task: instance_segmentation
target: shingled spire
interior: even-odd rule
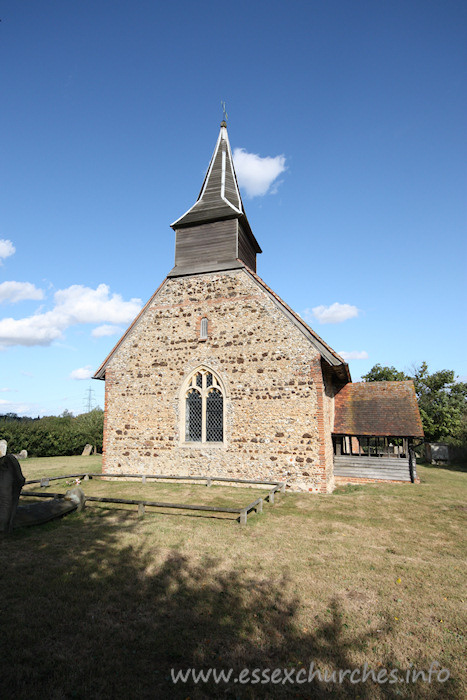
[[[245,265],[256,271],[256,256],[261,250],[252,232],[245,213],[237,182],[227,130],[226,122],[222,120],[219,135],[209,167],[196,202],[188,211],[171,225],[176,234],[175,266],[169,276],[176,276],[243,267]]]

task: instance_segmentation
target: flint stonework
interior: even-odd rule
[[[325,492],[332,489],[332,445],[330,439],[319,449],[320,433],[324,432],[322,420],[330,426],[332,422],[332,402],[326,397],[319,353],[243,269],[168,279],[152,300],[138,322],[120,345],[106,368],[106,436],[104,448],[104,471],[119,473],[154,473],[225,476],[286,481],[292,488]],[[181,420],[183,381],[200,365],[210,368],[219,376],[225,387],[226,433],[223,445],[185,444]],[[199,318],[209,318],[209,338],[199,342]]]

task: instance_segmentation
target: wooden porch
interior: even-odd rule
[[[339,480],[352,479],[385,480],[411,482],[417,481],[414,445],[414,439],[423,439],[424,435],[413,381],[386,382],[371,382],[347,383],[335,396],[335,410],[333,435],[334,455],[334,475]]]
[[[384,480],[414,482],[417,480],[415,455],[411,438],[400,438],[342,435],[333,437],[334,449],[334,477],[356,479]]]

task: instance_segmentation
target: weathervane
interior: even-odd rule
[[[222,101],[221,99],[221,105],[223,110],[223,114],[224,120],[226,123],[228,119],[228,115],[226,111],[225,101]]]

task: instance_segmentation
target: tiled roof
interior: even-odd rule
[[[370,382],[348,383],[335,395],[334,434],[349,435],[383,436],[402,437],[423,437],[424,434],[413,382],[409,381],[393,382]]]

